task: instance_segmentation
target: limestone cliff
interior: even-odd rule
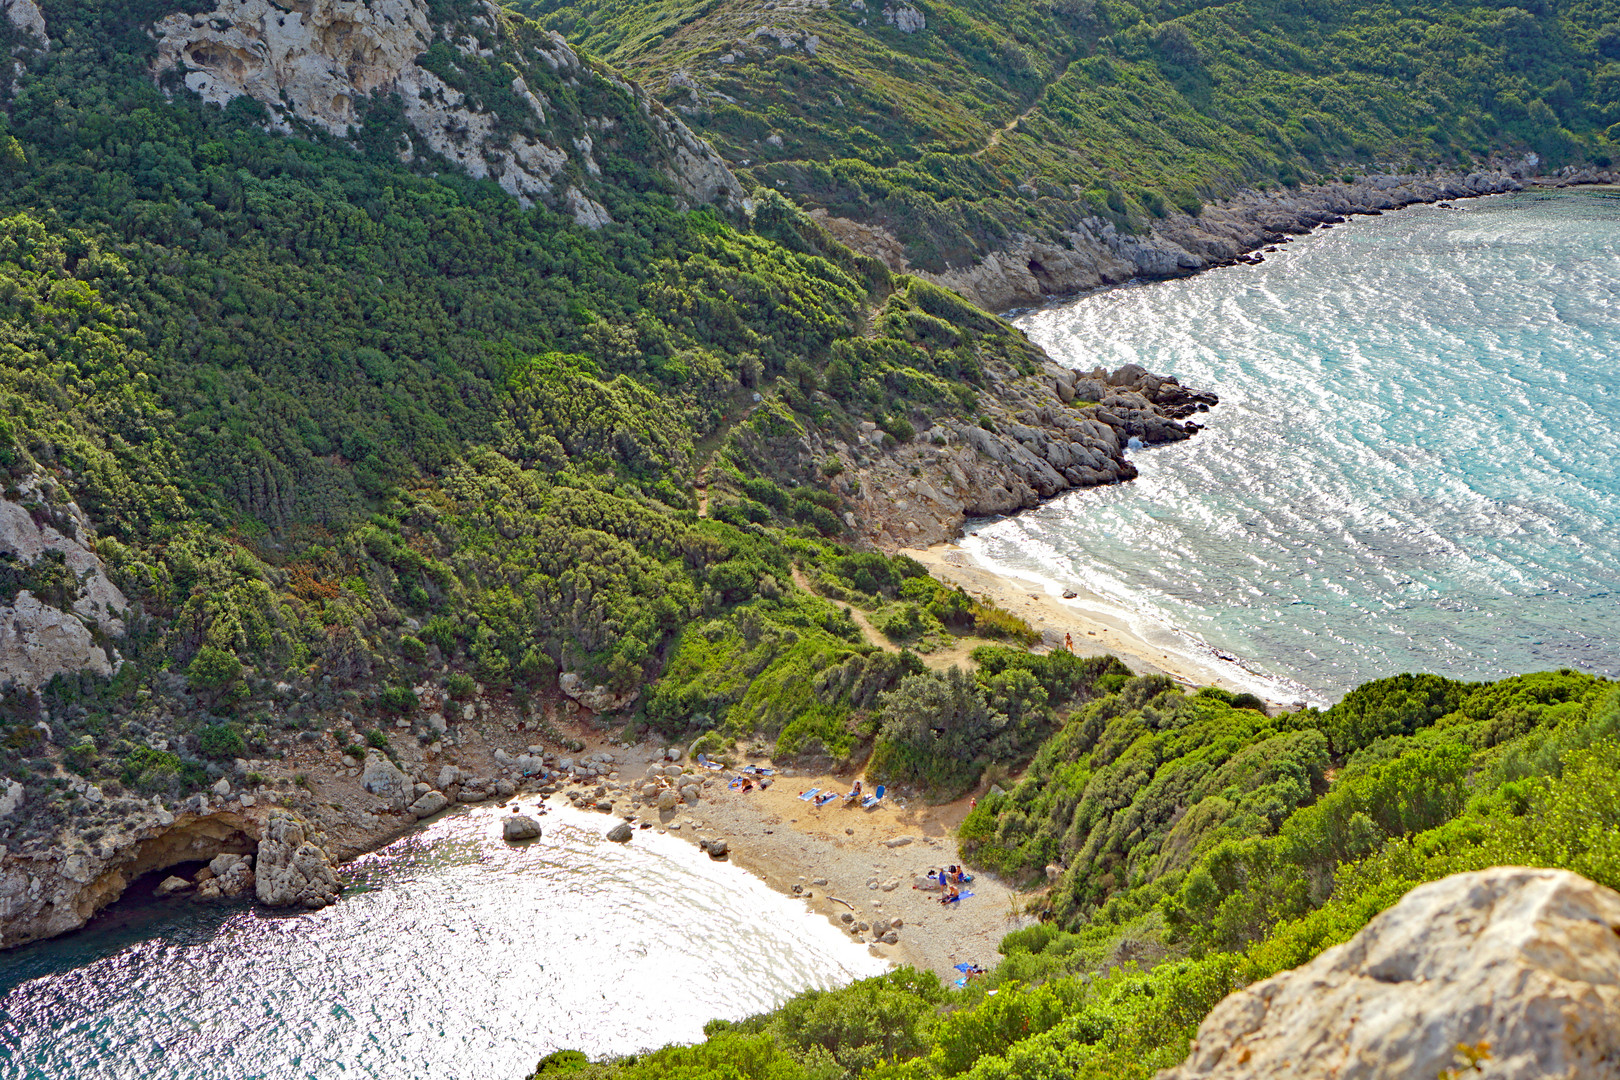
[[[539,30],[489,2],[460,4],[457,18],[435,23],[424,0],[221,0],[213,11],[172,13],[152,27],[159,46],[155,74],[160,80],[177,77],[184,87],[219,106],[247,96],[266,108],[272,128],[293,132],[300,124],[343,138],[372,124],[371,108],[396,95],[405,120],[396,150],[404,161],[436,157],[460,167],[476,178],[493,180],[527,206],[542,203],[593,229],[613,220],[601,198],[601,154],[638,140],[633,128],[646,125],[656,160],[647,163],[665,175],[688,204],[742,205],[742,187],[716,153],[638,87],[583,60],[560,36]]]
[[[1345,944],[1328,950],[1303,967],[1275,976],[1228,996],[1202,1022],[1187,1062],[1159,1074],[1159,1080],[1255,1080],[1281,1076],[1346,1080],[1474,1075],[1505,1078],[1593,1080],[1620,1076],[1620,894],[1564,870],[1496,868],[1449,877],[1414,889]]]
[[[125,634],[122,616],[129,604],[96,554],[90,520],[76,504],[51,499],[57,488],[36,476],[24,481],[13,492],[14,498],[0,499],[0,684],[10,681],[29,689],[40,687],[57,674],[89,669],[105,676],[112,673],[120,659],[109,641]],[[46,599],[24,586],[13,594],[3,584],[32,585],[35,578],[52,580],[54,596]]]

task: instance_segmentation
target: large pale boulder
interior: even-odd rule
[[[1566,871],[1495,867],[1419,886],[1345,944],[1329,949],[1310,963],[1235,992],[1217,1005],[1201,1025],[1187,1062],[1159,1074],[1159,1080],[1259,1080],[1280,1077],[1380,1080],[1397,1077],[1432,1078],[1459,1066],[1458,1047],[1484,1048],[1484,1076],[1528,1080],[1609,1080],[1620,1077],[1620,894]]]
[[[623,694],[616,694],[602,685],[591,686],[578,673],[564,672],[559,675],[559,689],[566,695],[593,712],[600,713],[619,711],[629,708],[639,696],[639,691],[633,691]]]
[[[385,757],[376,753],[368,753],[362,773],[362,782],[365,789],[396,806],[403,807],[407,802],[407,792],[414,796],[414,785],[409,778]]]
[[[431,816],[444,809],[451,802],[444,794],[435,790],[429,790],[417,798],[409,808],[411,812],[416,818],[421,819]]]
[[[256,884],[258,900],[270,906],[299,905],[311,909],[325,906],[337,900],[340,888],[328,854],[309,839],[304,822],[287,814],[274,813],[267,822],[258,848]]]

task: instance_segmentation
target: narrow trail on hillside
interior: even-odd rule
[[[1070,69],[1081,57],[1077,56],[1070,59],[1056,75],[1044,84],[1032,103],[1005,124],[993,131],[985,145],[972,153],[971,157],[978,158],[998,148],[1003,138],[1016,129],[1018,125],[1035,113],[1041,106],[1047,90],[1065,77]]]

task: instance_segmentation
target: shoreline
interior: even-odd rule
[[[1062,583],[1033,574],[1021,574],[986,564],[957,540],[900,551],[925,566],[934,576],[1025,619],[1041,636],[1046,649],[1062,649],[1065,633],[1073,638],[1075,651],[1081,655],[1111,654],[1139,674],[1165,674],[1188,690],[1211,684],[1234,693],[1254,693],[1275,710],[1327,705],[1326,699],[1305,687],[1251,671],[1235,659],[1225,659],[1211,647],[1188,634],[1128,610],[1076,583]]]
[[[936,284],[950,288],[999,317],[1080,297],[1108,287],[1136,282],[1178,279],[1225,267],[1254,263],[1263,249],[1360,216],[1375,216],[1410,206],[1543,189],[1620,184],[1620,171],[1590,167],[1557,176],[1527,174],[1526,163],[1495,160],[1471,171],[1424,174],[1379,173],[1286,190],[1264,191],[1246,188],[1225,199],[1203,205],[1195,218],[1180,211],[1154,223],[1145,235],[1120,234],[1112,223],[1092,217],[1065,233],[1062,245],[1021,234],[968,266],[935,273],[904,268]],[[862,231],[845,229],[835,234],[847,245],[879,258]]]

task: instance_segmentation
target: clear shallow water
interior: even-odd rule
[[[1362,681],[1411,669],[1474,679],[1565,666],[1620,677],[1620,197],[1580,190],[1461,201],[1454,210],[1420,207],[1345,225],[1288,244],[1261,265],[1108,291],[1026,315],[1016,321],[1058,360],[1082,369],[1134,362],[1222,395],[1205,431],[1186,443],[1132,453],[1142,475],[1133,484],[1072,494],[1016,518],[981,525],[965,545],[991,566],[1084,585],[1119,606],[1239,657],[1247,666],[1334,699]]]
[[[102,927],[0,956],[0,1077],[75,1080],[366,1077],[501,1080],[526,1076],[539,1058],[557,1049],[579,1049],[594,1057],[701,1039],[706,1020],[753,1015],[808,987],[829,987],[885,970],[887,965],[736,866],[714,862],[687,842],[645,831],[623,847],[602,839],[611,818],[557,810],[542,819],[543,839],[517,847],[499,840],[499,812],[490,808],[449,816],[350,866],[345,901],[322,912],[279,918],[254,909],[168,904],[122,927]]]

